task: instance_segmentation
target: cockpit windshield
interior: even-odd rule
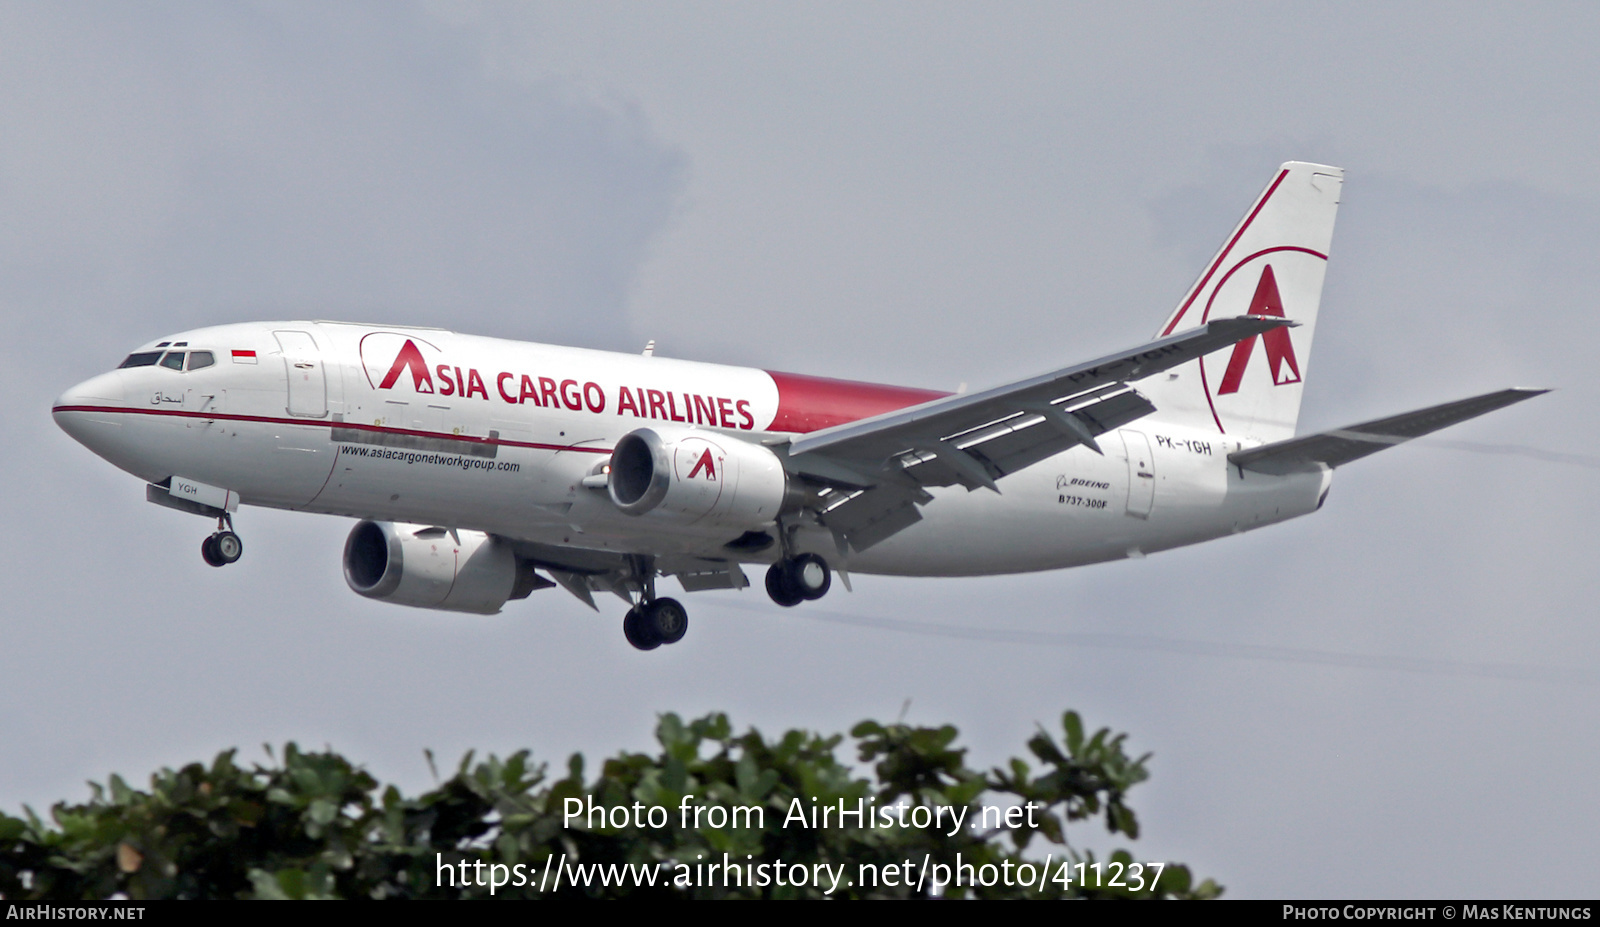
[[[118,369],[153,366],[158,365],[176,371],[183,371],[185,367],[185,359],[187,355],[187,369],[191,371],[213,366],[215,362],[214,352],[208,351],[193,351],[187,352],[179,350],[168,351],[157,350],[130,354],[120,365]]]

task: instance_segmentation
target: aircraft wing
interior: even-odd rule
[[[1220,319],[1133,349],[977,393],[945,397],[924,404],[806,434],[791,441],[787,449],[789,469],[827,485],[822,518],[841,544],[862,550],[921,519],[917,506],[932,500],[926,488],[955,485],[999,491],[996,480],[1082,443],[1099,453],[1095,437],[1155,411],[1153,404],[1127,384],[1292,322],[1268,315]]]
[[[1512,388],[1316,434],[1299,437],[1229,454],[1229,461],[1243,469],[1274,475],[1333,468],[1449,426],[1539,395],[1549,390]]]

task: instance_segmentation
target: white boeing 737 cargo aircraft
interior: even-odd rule
[[[137,349],[116,369],[67,390],[52,410],[61,429],[108,461],[148,482],[148,500],[217,520],[200,552],[215,567],[237,561],[243,549],[231,517],[241,504],[356,517],[342,556],[347,583],[360,595],[404,605],[488,614],[536,590],[558,585],[593,606],[593,593],[611,591],[629,602],[623,632],[641,650],[681,640],[688,626],[684,607],[657,593],[657,577],[674,576],[686,591],[747,586],[746,564],[765,565],[767,592],[783,607],[824,596],[835,573],[958,576],[1047,570],[1140,555],[1248,530],[1315,511],[1341,464],[1543,392],[1510,389],[1319,434],[1294,436],[1343,174],[1338,168],[1298,162],[1283,165],[1150,344],[980,392],[958,395],[676,360],[490,339],[431,329],[303,321],[224,325],[175,334]]]

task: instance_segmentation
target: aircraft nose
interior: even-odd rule
[[[124,385],[119,371],[111,371],[94,377],[70,388],[61,394],[53,404],[53,411],[57,412],[100,407],[122,407],[126,405]]]
[[[92,449],[96,449],[97,437],[109,427],[116,427],[120,425],[115,412],[127,406],[122,380],[115,371],[94,377],[66,390],[53,403],[52,416],[59,427],[76,440]]]

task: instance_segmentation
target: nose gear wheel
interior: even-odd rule
[[[201,546],[202,559],[210,566],[221,567],[238,561],[242,556],[243,545],[239,536],[231,530],[224,530],[213,534],[204,539]]]

